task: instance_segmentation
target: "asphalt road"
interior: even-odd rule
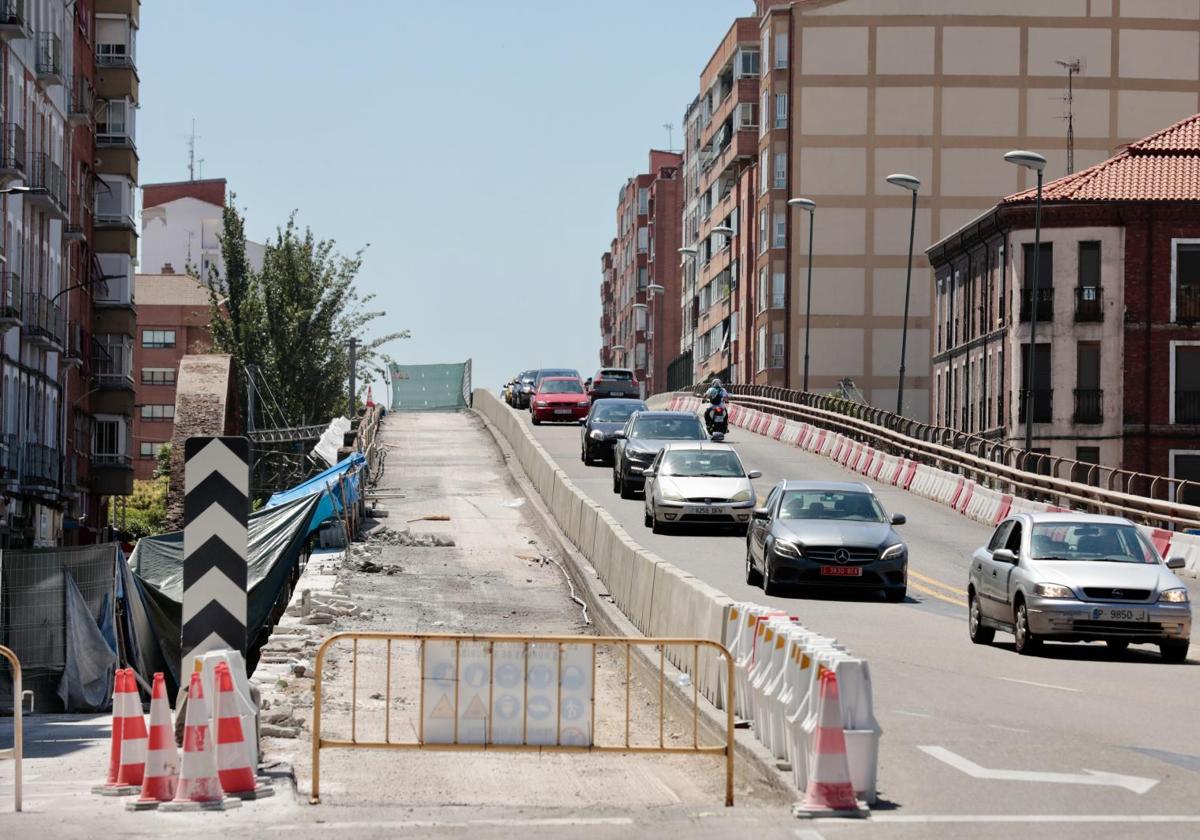
[[[1024,816],[1045,821],[1048,814],[1063,818],[1065,828],[1085,815],[1122,816],[1106,827],[1123,836],[1142,836],[1138,821],[1154,820],[1154,836],[1193,836],[1200,828],[1200,642],[1185,665],[1168,665],[1160,660],[1156,648],[1141,645],[1115,656],[1102,644],[1048,645],[1043,656],[1018,657],[1005,633],[990,647],[973,646],[967,637],[965,592],[968,556],[990,535],[990,530],[932,502],[887,485],[870,482],[889,511],[907,514],[908,524],[898,528],[910,546],[909,599],[896,605],[865,595],[808,595],[799,591],[774,599],[744,582],[744,538],[716,533],[654,534],[643,525],[643,501],[624,501],[611,491],[611,468],[581,464],[579,426],[541,426],[530,429],[577,485],[608,510],[639,543],[737,599],[769,604],[786,609],[811,628],[836,638],[870,662],[877,717],[884,731],[879,764],[879,821],[905,821],[956,815],[966,822],[945,823],[949,836],[962,836],[970,823],[988,815]],[[863,479],[827,459],[738,429],[730,438],[748,468],[763,470],[756,487],[761,497],[781,478]],[[1088,778],[1089,771],[1139,777],[1143,793]],[[974,765],[939,759],[947,750]],[[1033,773],[1069,774],[1057,780],[1023,775]],[[995,779],[997,770],[1018,772]]]

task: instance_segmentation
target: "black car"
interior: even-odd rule
[[[596,459],[606,463],[612,459],[615,440],[615,433],[621,430],[634,412],[647,411],[647,405],[640,399],[618,399],[612,398],[594,402],[584,423],[581,438],[581,459],[585,465]]]
[[[694,413],[682,411],[648,411],[634,413],[621,431],[615,433],[616,440],[613,458],[613,490],[626,499],[633,498],[634,493],[643,489],[644,481],[642,474],[665,444],[672,441],[690,440],[707,441],[708,437],[701,419]]]
[[[511,406],[516,409],[527,409],[534,390],[534,384],[538,370],[526,370],[519,374],[513,386]]]

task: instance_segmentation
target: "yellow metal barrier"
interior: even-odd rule
[[[636,638],[563,635],[458,634],[363,631],[337,633],[324,640],[317,653],[315,664],[312,733],[312,804],[320,801],[320,751],[324,748],[517,751],[655,753],[725,755],[725,804],[732,807],[734,795],[734,659],[721,643],[699,638]],[[555,744],[528,743],[529,705],[522,706],[522,743],[490,743],[495,675],[495,644],[515,644],[524,645],[522,684],[528,673],[529,645],[555,645],[558,650],[558,699]],[[726,668],[725,743],[701,746],[699,736],[699,695],[694,675],[692,681],[692,746],[666,745],[665,735],[666,648],[691,648],[692,675],[699,670],[701,648],[707,648],[724,659]],[[458,730],[459,712],[458,665],[463,644],[486,644],[488,663],[488,736],[480,743],[460,743]],[[591,719],[587,745],[564,743],[561,729],[563,645],[591,645]],[[429,743],[425,731],[426,645],[430,643],[454,643],[454,726],[452,743]],[[624,648],[624,743],[595,744],[596,647]],[[630,744],[630,711],[631,653],[634,646],[658,648],[659,744]],[[391,723],[392,649],[394,641],[413,642],[419,646],[420,680],[420,720],[415,741],[393,740]],[[383,740],[362,740],[358,738],[358,653],[360,640],[386,643],[386,663]],[[322,736],[322,689],[326,654],[332,645],[348,641],[352,643],[352,665],[349,740]],[[528,684],[524,684],[525,700],[529,695]]]
[[[23,743],[22,720],[22,683],[20,661],[8,647],[0,646],[0,656],[8,660],[12,670],[13,696],[14,696],[13,717],[14,745],[11,749],[0,750],[0,758],[12,757],[14,761],[14,783],[15,811],[19,813],[22,809],[22,757]]]

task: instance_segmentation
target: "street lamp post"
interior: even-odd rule
[[[662,383],[655,382],[654,373],[655,360],[657,353],[657,343],[660,332],[657,325],[658,317],[658,306],[656,302],[656,296],[665,293],[665,287],[656,283],[649,283],[647,287],[647,297],[650,302],[648,316],[647,369],[650,388],[646,392],[648,396],[657,391]]]
[[[1038,317],[1038,300],[1040,257],[1040,222],[1044,171],[1047,161],[1045,157],[1034,152],[1014,149],[1003,157],[1007,162],[1036,171],[1037,187],[1035,211],[1035,241],[1031,290],[1029,351],[1027,356],[1025,392],[1026,400],[1025,449],[1027,454],[1032,451],[1033,433],[1033,423],[1036,416],[1035,409],[1035,386],[1036,333]]]
[[[733,352],[732,318],[733,306],[733,291],[732,282],[730,284],[729,294],[726,299],[728,321],[727,326],[729,330],[727,337],[729,349],[729,360],[727,381],[731,383],[736,381],[736,362]],[[725,225],[711,227],[710,234],[716,234],[725,237],[725,246],[733,249],[736,232],[732,227]],[[730,264],[732,265],[734,257],[731,253]]]
[[[794,207],[798,207],[809,214],[809,239],[805,323],[805,342],[802,391],[806,393],[809,391],[810,329],[812,280],[813,254],[813,237],[815,222],[815,202],[806,198],[788,199],[787,205]]]
[[[920,181],[914,176],[903,174],[893,174],[886,178],[887,183],[910,191],[912,195],[912,206],[905,295],[905,301],[902,332],[902,344],[899,368],[896,415],[903,416],[903,395],[905,382],[907,333],[909,316],[914,239],[915,235],[915,218]]]
[[[697,246],[685,246],[676,249],[681,256],[681,265],[685,270],[684,286],[689,290],[691,295],[695,296],[695,259],[698,253]],[[691,314],[689,306],[689,312],[680,314],[687,319],[693,352],[693,357],[691,378],[694,383],[697,378],[697,361],[695,357],[696,336],[694,326],[691,322]],[[686,278],[686,270],[689,263],[692,268],[692,278],[689,284]]]

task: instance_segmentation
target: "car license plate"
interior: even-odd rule
[[[1096,607],[1091,610],[1091,619],[1101,621],[1118,621],[1141,622],[1146,621],[1146,610],[1116,607]]]
[[[820,571],[821,575],[827,576],[850,577],[861,577],[863,571],[861,567],[853,566],[822,566]]]
[[[612,396],[616,398],[620,398],[625,396],[625,392],[621,391],[614,391],[613,393],[612,391]]]
[[[558,409],[555,409],[554,412],[557,415],[568,415],[573,413],[572,409],[566,408],[562,408]]]
[[[717,507],[696,507],[689,510],[689,512],[698,515],[705,515],[712,516],[721,514],[723,512],[721,508]]]

